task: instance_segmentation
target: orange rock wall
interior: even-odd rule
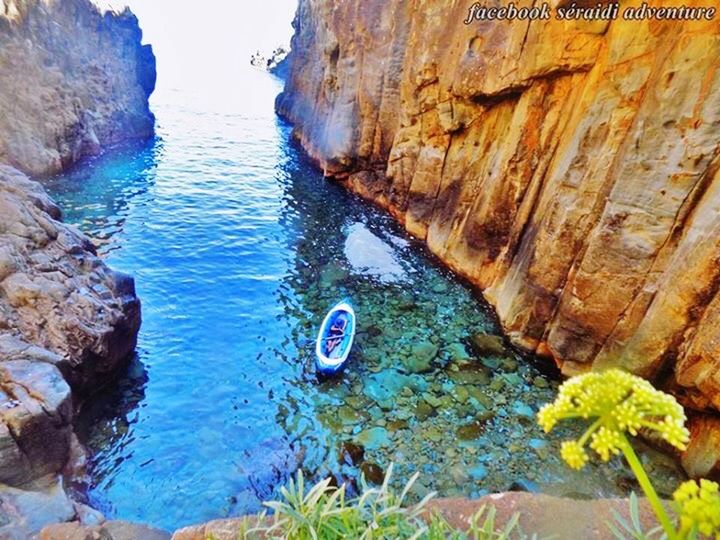
[[[504,21],[463,23],[471,2],[428,0],[300,0],[295,26],[291,70],[284,94],[278,97],[277,110],[295,124],[297,137],[327,173],[390,211],[450,267],[479,287],[494,306],[511,340],[526,348],[555,358],[566,375],[616,364],[674,387],[688,405],[720,409],[720,81],[720,15],[709,21]],[[651,0],[649,5],[708,5],[702,2]]]

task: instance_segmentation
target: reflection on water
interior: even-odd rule
[[[540,404],[552,399],[557,384],[504,344],[491,311],[467,288],[434,263],[421,246],[411,241],[387,216],[322,178],[291,141],[290,128],[274,118],[272,100],[280,85],[268,75],[250,71],[247,78],[256,98],[210,108],[192,105],[191,97],[160,99],[153,106],[159,120],[159,138],[148,145],[120,150],[85,164],[48,184],[68,219],[96,239],[112,266],[135,275],[144,313],[137,358],[124,380],[84,406],[78,432],[92,451],[90,500],[111,516],[173,529],[189,523],[255,511],[300,467],[314,480],[328,475],[353,484],[361,471],[374,480],[394,461],[398,484],[418,469],[423,474],[412,495],[436,489],[441,495],[469,495],[519,487],[582,497],[625,493],[632,488],[631,475],[617,462],[612,469],[591,467],[581,474],[570,472],[557,458],[558,441],[568,432],[545,437],[532,419]],[[348,369],[337,379],[318,381],[314,374],[312,340],[327,309],[346,296],[357,308],[359,332]],[[650,467],[672,487],[679,472],[664,458],[646,453]]]

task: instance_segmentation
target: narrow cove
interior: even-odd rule
[[[112,267],[133,274],[144,306],[138,353],[123,379],[85,404],[76,429],[91,453],[90,484],[82,487],[90,503],[111,517],[147,523],[170,530],[214,518],[255,512],[300,468],[314,480],[331,475],[340,481],[355,482],[362,471],[372,480],[394,463],[396,485],[402,485],[416,470],[422,473],[413,496],[436,490],[441,496],[476,496],[493,491],[525,489],[581,498],[626,495],[636,487],[628,470],[616,459],[612,468],[595,464],[579,473],[568,470],[557,454],[558,441],[578,433],[567,431],[544,435],[533,418],[539,406],[554,399],[558,383],[504,343],[492,312],[482,299],[438,264],[384,213],[322,177],[291,139],[291,127],[275,117],[272,101],[282,84],[268,74],[248,69],[244,75],[253,91],[246,99],[213,107],[191,95],[154,97],[158,136],[145,146],[117,148],[45,183],[67,220],[92,237]],[[355,304],[361,330],[349,368],[336,380],[318,381],[313,371],[311,341],[326,310],[343,297]],[[648,449],[643,455],[665,495],[684,477],[672,460]]]

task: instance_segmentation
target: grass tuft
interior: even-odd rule
[[[495,508],[483,506],[470,518],[466,531],[453,528],[439,513],[430,513],[426,505],[436,495],[432,492],[415,505],[404,504],[406,497],[417,478],[417,474],[411,478],[399,495],[395,494],[390,487],[392,468],[391,464],[381,487],[371,487],[361,479],[361,493],[357,498],[347,499],[344,485],[338,488],[330,485],[330,479],[324,480],[306,490],[304,477],[301,470],[281,491],[282,500],[263,503],[274,513],[273,519],[258,519],[252,528],[248,521],[237,537],[244,540],[261,539],[317,540],[351,539],[366,540],[390,539],[397,540],[504,540],[529,538],[519,529],[517,514],[500,529],[495,524]]]

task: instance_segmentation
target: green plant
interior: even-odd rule
[[[304,478],[301,470],[287,487],[281,489],[282,500],[264,503],[274,512],[272,524],[266,519],[258,519],[255,526],[241,531],[239,539],[266,538],[280,538],[294,540],[371,539],[444,540],[508,540],[512,538],[525,538],[518,526],[518,515],[514,516],[502,529],[496,529],[494,507],[481,507],[471,519],[467,531],[454,529],[440,514],[428,512],[427,504],[435,494],[431,493],[418,503],[413,505],[404,504],[408,494],[419,475],[414,475],[398,496],[390,489],[392,470],[390,466],[381,487],[370,487],[361,479],[362,492],[358,497],[347,500],[344,485],[338,488],[331,486],[329,480],[321,481],[306,491]]]
[[[605,462],[615,455],[622,454],[636,477],[665,534],[670,540],[696,538],[698,533],[720,537],[720,506],[714,505],[717,500],[717,484],[710,482],[692,487],[692,482],[683,484],[675,494],[675,507],[680,517],[680,528],[676,528],[628,439],[628,435],[635,437],[640,429],[658,435],[669,444],[684,451],[690,435],[684,425],[686,418],[681,405],[671,396],[656,389],[646,380],[617,369],[612,369],[602,372],[593,372],[574,377],[562,384],[555,402],[543,406],[538,414],[538,423],[549,433],[559,421],[570,419],[588,420],[590,424],[580,439],[564,441],[561,445],[561,456],[571,468],[582,469],[589,460],[586,445]],[[631,524],[619,522],[625,533],[613,527],[615,534],[622,538],[627,534],[634,538],[645,538],[657,532],[643,533],[640,528],[637,499],[631,498]]]
[[[659,537],[662,532],[662,527],[657,527],[648,532],[644,532],[641,524],[638,499],[635,493],[631,493],[629,498],[630,514],[630,522],[627,522],[617,511],[613,511],[616,524],[608,523],[610,530],[618,540],[624,540],[631,538],[634,540],[648,540]]]

